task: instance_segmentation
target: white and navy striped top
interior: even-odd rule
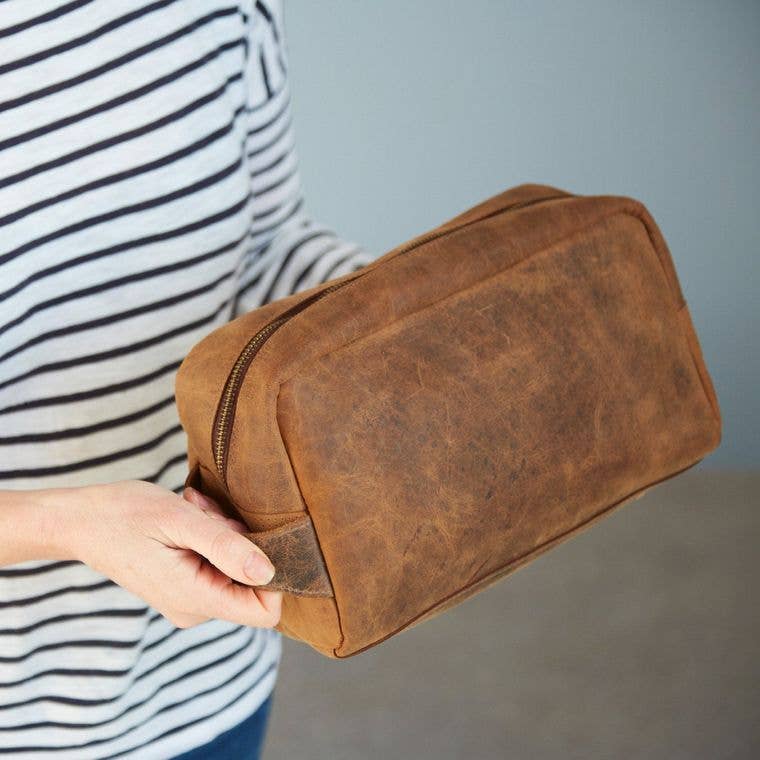
[[[208,332],[246,310],[362,267],[373,257],[312,219],[304,209],[291,118],[282,7],[279,0],[3,0],[0,11],[0,490],[84,485],[130,478],[147,479],[179,493],[186,473],[185,440],[172,397],[175,370],[189,349]],[[253,712],[273,689],[280,652],[279,633],[215,621],[179,630],[141,600],[79,562],[29,562],[0,569],[0,755],[28,758],[167,758],[206,743]]]

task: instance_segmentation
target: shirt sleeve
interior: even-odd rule
[[[248,52],[250,89],[253,102],[261,103],[249,108],[246,153],[251,180],[253,215],[249,246],[244,258],[236,301],[235,316],[262,305],[362,268],[376,257],[357,242],[342,237],[334,229],[311,215],[305,202],[293,127],[287,56],[280,4],[271,2],[256,6],[269,12],[252,19],[251,45]]]

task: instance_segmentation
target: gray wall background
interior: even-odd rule
[[[719,396],[725,421],[723,446],[703,464],[710,467],[755,468],[760,467],[760,361],[758,357],[758,258],[760,243],[760,3],[755,0],[648,0],[634,3],[611,0],[459,0],[285,0],[285,19],[294,96],[295,126],[308,207],[317,218],[379,254],[497,192],[525,181],[543,182],[581,193],[611,193],[635,196],[647,204],[668,240]]]

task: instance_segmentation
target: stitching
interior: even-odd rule
[[[292,379],[303,370],[315,364],[325,357],[342,351],[353,344],[371,337],[399,322],[414,316],[431,308],[446,300],[478,287],[518,266],[527,262],[554,247],[574,237],[582,234],[601,223],[619,215],[624,216],[629,216],[645,225],[641,218],[626,210],[614,210],[608,214],[601,216],[580,228],[557,239],[521,259],[498,271],[457,290],[451,292],[419,308],[399,316],[389,322],[384,323],[376,329],[365,333],[302,364],[289,376],[280,382],[280,387]],[[655,253],[662,264],[662,260],[649,235],[648,235]],[[668,287],[672,294],[676,295],[668,278],[665,277]],[[351,286],[347,285],[343,290]]]
[[[307,522],[309,521],[308,515],[304,512],[299,512],[297,513],[292,513],[296,515],[294,519],[274,528],[261,531],[251,531],[252,536],[274,537],[282,533],[289,532],[292,528],[300,523]],[[282,514],[289,514],[287,513],[279,513]]]
[[[304,513],[310,519],[318,549],[321,555],[324,568],[332,590],[332,595],[323,598],[332,599],[336,614],[340,635],[340,641],[337,647],[333,650],[336,657],[337,650],[341,648],[345,640],[345,635],[339,607],[337,601],[336,591],[322,547],[315,521],[304,497],[293,462],[283,436],[279,421],[279,403],[282,384],[279,384],[275,400],[275,421],[280,443],[288,461],[292,475],[300,494],[304,507]]]
[[[677,325],[686,341],[687,347],[708,404],[717,422],[721,424],[720,414],[717,404],[717,396],[714,400],[714,393],[708,392],[707,381],[705,377],[707,370],[704,362],[698,360],[697,351],[692,348],[692,342],[698,345],[698,337],[693,326],[689,324],[692,318],[688,315],[686,299],[681,291],[680,296],[676,286],[668,275],[665,263],[666,250],[661,250],[653,236],[648,222],[645,216],[631,213],[645,228],[651,245],[662,265],[666,281],[669,285],[676,300],[678,321]],[[686,310],[689,321],[684,327],[682,313]],[[674,278],[678,277],[674,270]]]
[[[508,212],[522,210],[523,203],[507,205],[458,225],[448,230],[442,231],[441,235],[429,240],[423,240],[409,249],[394,253],[399,248],[403,248],[405,244],[401,244],[384,255],[375,259],[369,264],[357,271],[348,273],[335,280],[335,284],[345,278],[348,282],[340,288],[340,292],[344,292],[354,285],[365,276],[369,275],[377,269],[390,266],[400,258],[401,254],[414,253],[426,248],[429,244],[454,234],[460,231]],[[564,194],[548,196],[535,203],[530,203],[524,207],[527,208],[553,201],[562,201],[581,198],[585,196],[562,193]],[[267,341],[258,354],[271,353],[271,341]],[[304,319],[301,312],[288,321],[289,325]],[[434,229],[439,229],[446,226],[447,222]],[[425,238],[424,233],[417,238]],[[385,256],[390,256],[386,260]]]
[[[261,588],[265,590],[285,591],[301,597],[310,598],[316,598],[333,599],[334,597],[330,594],[325,592],[309,591],[293,587],[287,584],[281,583],[276,588],[265,586],[255,588]]]

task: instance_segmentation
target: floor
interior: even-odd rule
[[[579,536],[554,549],[520,571],[437,618],[420,625],[359,656],[343,661],[328,660],[304,645],[287,639],[264,760],[460,760],[572,758],[664,760],[760,758],[760,614],[756,580],[760,574],[760,474],[716,473],[697,468],[654,489]]]

